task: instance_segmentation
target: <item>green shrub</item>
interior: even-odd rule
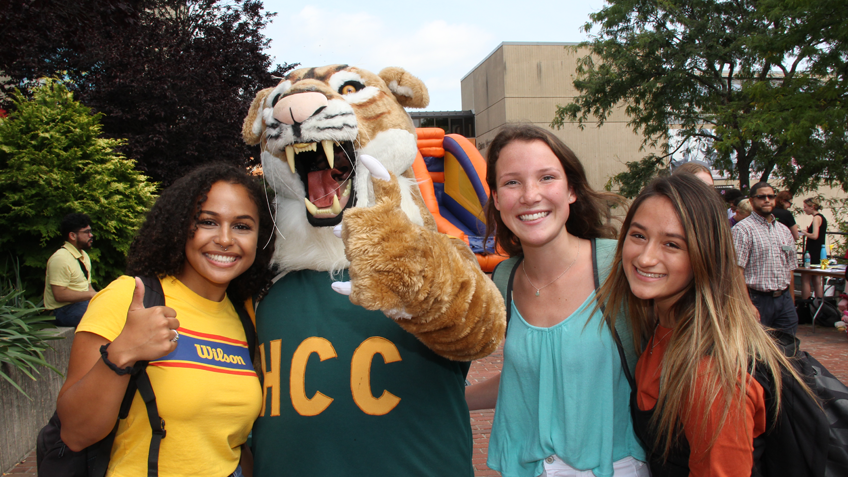
[[[35,89],[30,100],[18,92],[12,94],[13,106],[8,117],[0,120],[0,201],[0,249],[22,258],[21,278],[26,289],[32,292],[43,290],[46,261],[63,243],[58,228],[63,216],[71,212],[83,212],[91,217],[95,238],[94,247],[89,251],[93,264],[93,281],[102,287],[123,272],[127,253],[134,232],[141,223],[154,198],[155,186],[134,168],[135,162],[114,151],[124,141],[101,138],[101,115],[92,115],[90,109],[73,100],[72,94],[57,80],[49,80],[42,86]]]
[[[60,371],[46,361],[43,352],[49,348],[47,341],[62,338],[55,334],[56,328],[47,321],[52,321],[52,317],[42,315],[43,307],[36,305],[26,297],[19,274],[19,263],[16,257],[13,262],[13,273],[8,272],[8,259],[0,271],[0,376],[11,384],[28,398],[32,399],[5,371],[6,365],[18,370],[35,381],[35,374],[40,374],[40,367],[46,367],[61,375]]]

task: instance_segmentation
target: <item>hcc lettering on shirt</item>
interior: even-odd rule
[[[396,346],[386,338],[376,336],[365,339],[354,352],[351,359],[351,367],[350,386],[353,399],[358,408],[368,415],[380,416],[387,414],[398,405],[402,399],[385,389],[379,398],[371,394],[371,364],[375,355],[380,354],[386,364],[403,361]],[[289,383],[289,389],[292,405],[297,413],[303,416],[315,416],[321,414],[335,399],[318,391],[311,397],[306,396],[305,383],[307,363],[312,352],[317,354],[321,362],[338,357],[333,345],[329,340],[319,337],[309,337],[300,344],[292,355]],[[265,346],[259,346],[262,371],[264,375],[263,397],[260,415],[264,415],[269,389],[272,393],[270,416],[280,416],[280,381],[281,339],[269,341],[271,370],[267,370]]]

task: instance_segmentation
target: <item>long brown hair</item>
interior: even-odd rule
[[[487,170],[486,181],[492,191],[497,191],[497,177],[496,166],[500,153],[506,146],[515,141],[529,142],[537,140],[545,143],[559,160],[565,172],[568,184],[577,198],[570,206],[569,216],[565,224],[567,232],[583,239],[598,238],[616,238],[616,229],[612,223],[611,205],[616,204],[621,205],[625,202],[621,196],[611,193],[594,191],[589,185],[583,166],[573,152],[558,138],[552,133],[540,127],[528,124],[511,124],[506,126],[498,133],[489,147],[487,155]],[[519,239],[503,222],[500,213],[496,208],[493,200],[488,200],[485,209],[487,224],[485,238],[495,237],[496,244],[510,256],[520,255],[523,250]]]
[[[656,179],[647,186],[634,201],[625,218],[609,278],[598,292],[598,303],[606,303],[605,319],[612,327],[620,310],[627,309],[637,349],[649,339],[658,321],[654,313],[654,300],[641,300],[632,293],[622,265],[622,251],[633,217],[645,200],[652,197],[665,197],[670,201],[684,230],[693,277],[682,296],[670,309],[675,325],[662,362],[661,385],[652,422],[658,432],[654,448],[663,448],[663,455],[667,457],[681,422],[689,419],[693,401],[709,399],[703,409],[711,409],[718,394],[723,394],[717,428],[709,440],[712,447],[732,408],[744,414],[746,390],[756,365],[765,365],[772,378],[776,391],[775,416],[780,409],[781,368],[787,369],[799,382],[803,383],[785,357],[757,320],[755,311],[746,295],[746,284],[737,264],[736,254],[723,203],[713,189],[691,174],[681,174]],[[704,358],[710,358],[711,373],[707,379],[699,370]],[[695,417],[703,432],[707,427],[709,413]]]
[[[787,209],[790,207],[793,196],[789,191],[785,190],[777,193],[776,198],[776,206],[782,209]]]

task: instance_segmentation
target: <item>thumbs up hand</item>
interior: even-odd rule
[[[180,324],[176,317],[176,310],[166,306],[157,306],[145,308],[143,303],[145,292],[145,288],[140,278],[136,277],[134,293],[128,309],[126,323],[122,331],[109,348],[110,356],[114,363],[117,358],[112,358],[113,353],[120,355],[121,366],[131,366],[137,361],[150,361],[166,355],[173,351],[178,345],[178,331]]]
[[[474,255],[465,242],[438,232],[434,224],[422,225],[412,221],[402,207],[404,193],[409,195],[422,217],[428,213],[421,198],[416,202],[417,186],[392,174],[376,159],[363,154],[358,157],[360,163],[370,171],[375,200],[372,207],[355,207],[345,211],[341,227],[334,230],[342,239],[349,262],[350,282],[336,282],[331,285],[335,291],[349,296],[350,302],[370,310],[379,310],[439,355],[455,361],[468,361],[485,356],[495,350],[503,338],[506,325],[504,302],[496,286],[481,270]]]
[[[334,228],[334,233],[344,241],[346,256],[350,262],[350,282],[334,282],[331,287],[340,294],[349,295],[352,303],[370,310],[402,310],[406,301],[416,295],[418,288],[414,282],[421,276],[418,272],[406,273],[407,269],[395,270],[391,264],[399,260],[408,263],[415,262],[408,255],[415,255],[413,250],[406,247],[420,239],[422,228],[411,221],[401,207],[402,193],[397,177],[391,173],[375,158],[363,154],[357,158],[369,171],[376,201],[372,207],[354,207],[345,212],[342,226]]]

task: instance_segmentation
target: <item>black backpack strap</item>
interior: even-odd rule
[[[601,282],[606,280],[609,274],[611,263],[604,263],[599,269],[598,258],[599,249],[605,262],[612,262],[607,257],[611,257],[610,250],[610,245],[614,254],[615,240],[591,239],[592,257],[594,286],[596,291],[599,290]],[[629,328],[624,329],[627,325],[626,320],[621,319],[617,319],[615,327],[611,329],[613,339],[616,344],[624,373],[632,389],[636,389],[635,380],[632,374],[627,353],[623,347],[621,335],[627,333],[632,340],[632,334],[629,334]],[[605,304],[600,304],[601,311],[605,312]]]
[[[145,294],[143,302],[144,307],[147,308],[155,306],[165,306],[165,298],[161,282],[158,277],[140,276],[140,278],[145,287]]]
[[[141,276],[140,278],[145,288],[145,294],[142,305],[146,308],[165,305],[165,298],[161,283],[157,277]],[[127,390],[121,405],[119,415],[119,419],[125,419],[128,415],[136,392],[138,388],[137,381],[141,374],[146,374],[146,370],[142,372],[131,375]],[[148,362],[142,362],[142,367],[146,368]]]
[[[249,356],[253,359],[255,355],[256,345],[256,332],[255,327],[243,303],[232,303],[235,309],[243,326],[247,343],[248,344]]]
[[[146,374],[146,372],[142,373],[131,375],[129,384],[121,404],[118,420],[109,435],[102,440],[92,446],[93,452],[88,453],[88,460],[87,464],[89,477],[101,477],[105,476],[111,456],[111,450],[113,446],[120,420],[127,417],[137,389],[137,380],[140,374]]]
[[[137,386],[145,404],[152,433],[148,456],[148,477],[158,477],[158,471],[159,452],[162,439],[166,437],[165,422],[159,415],[154,392],[148,376],[145,370],[138,374]]]
[[[496,286],[499,290],[502,296],[506,299],[508,285],[515,266],[521,256],[516,256],[507,259],[497,264],[494,269],[491,277]]]
[[[499,263],[492,272],[492,279],[498,288],[502,295],[505,303],[507,329],[511,315],[511,306],[514,277],[519,265],[523,259],[523,255],[510,258]]]
[[[145,404],[152,433],[148,456],[148,477],[154,477],[158,476],[159,451],[162,439],[166,437],[165,422],[159,415],[155,394],[146,371],[147,362],[144,362],[142,371],[132,378],[128,387],[128,394],[133,386],[137,388]],[[146,308],[157,306],[165,306],[165,297],[161,282],[158,277],[140,276],[145,288],[145,294],[143,303]],[[132,396],[128,400],[126,395],[122,404],[120,417],[125,418],[132,403]]]
[[[79,264],[81,269],[83,272],[86,279],[89,279],[89,273],[86,267],[85,266],[82,256],[80,256],[77,260]]]

